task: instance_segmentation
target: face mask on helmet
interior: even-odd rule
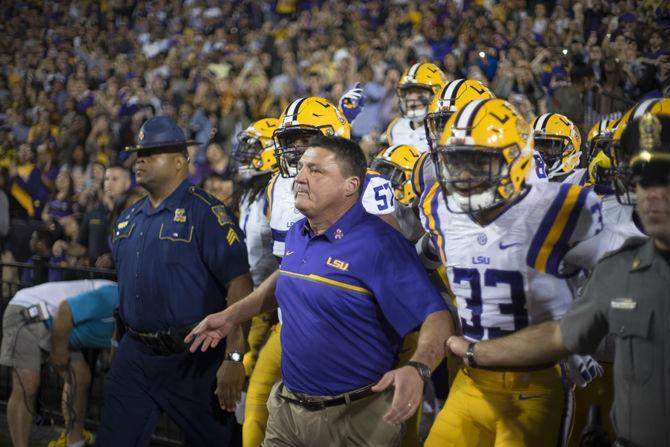
[[[505,199],[499,193],[502,181],[507,177],[508,167],[501,152],[488,150],[484,148],[478,149],[472,146],[462,147],[452,146],[439,152],[440,168],[439,172],[441,179],[447,190],[460,209],[460,212],[471,213],[479,212],[490,209],[503,203]]]
[[[433,98],[433,91],[427,88],[411,85],[408,85],[398,88],[398,92],[400,103],[400,108],[402,116],[407,119],[414,121],[420,121],[424,120],[428,112],[429,106]]]
[[[547,175],[550,179],[554,177],[568,173],[572,170],[574,165],[578,162],[579,152],[574,152],[571,156],[572,146],[569,138],[563,137],[545,136],[547,137],[535,137],[534,142],[534,146],[536,151],[540,152],[545,162]],[[576,160],[572,159],[577,156]]]
[[[612,173],[612,183],[618,201],[623,205],[634,206],[636,202],[634,185],[632,182],[632,173],[630,163],[633,154],[623,149],[619,141],[615,141],[611,146],[613,157],[615,161]]]
[[[322,132],[318,128],[293,126],[279,129],[275,132],[273,137],[275,145],[275,155],[277,159],[280,173],[284,177],[288,178],[295,177],[298,172],[298,162],[307,148],[309,140],[314,136]]]
[[[257,175],[264,174],[261,170],[263,163],[261,159],[261,155],[263,148],[261,141],[254,136],[242,133],[238,138],[238,142],[237,146],[233,152],[232,157],[236,165],[238,174],[241,180],[247,180]]]
[[[247,165],[264,149],[259,139],[248,135],[241,135],[238,139],[238,144],[233,154],[233,158],[241,165]]]
[[[611,185],[614,179],[614,169],[613,171],[610,157],[603,151],[599,151],[591,160],[588,165],[589,181],[590,184],[599,188],[607,188],[608,192],[611,188]]]
[[[376,158],[371,162],[371,169],[377,172],[384,177],[389,180],[394,190],[396,199],[399,202],[405,205],[409,204],[414,198],[414,194],[413,194],[407,173],[402,169],[385,160]]]
[[[431,148],[436,147],[439,142],[440,137],[448,120],[453,114],[453,112],[439,112],[429,113],[426,117],[424,125],[428,141]]]
[[[610,137],[600,137],[593,140],[590,150],[591,153],[590,158],[596,156],[599,152],[603,152],[606,156],[610,157],[610,149],[612,138]]]

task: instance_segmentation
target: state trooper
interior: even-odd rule
[[[245,377],[242,363],[243,337],[241,330],[221,348],[192,354],[184,347],[183,338],[197,322],[210,313],[219,311],[252,291],[246,249],[241,232],[222,203],[210,195],[188,183],[188,145],[193,144],[171,118],[159,116],[146,121],[139,132],[137,145],[125,149],[137,153],[135,165],[137,181],[149,194],[121,214],[113,228],[113,255],[117,268],[120,298],[120,313],[126,330],[106,379],[103,414],[97,442],[101,446],[126,446],[147,445],[162,412],[167,413],[185,433],[188,445],[209,446],[227,446],[230,442],[235,416],[220,409],[233,407],[241,384],[233,377]]]

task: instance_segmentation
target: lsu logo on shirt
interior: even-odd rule
[[[331,258],[333,257],[328,257],[327,261],[326,262],[327,265],[343,271],[348,271],[349,265],[349,263],[336,259]]]

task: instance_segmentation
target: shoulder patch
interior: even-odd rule
[[[229,245],[230,246],[232,246],[235,242],[239,242],[239,239],[235,230],[231,227],[230,227],[227,234],[226,238]]]
[[[217,218],[218,222],[220,226],[224,226],[226,224],[231,224],[232,222],[224,205],[216,205],[211,207],[211,210]]]

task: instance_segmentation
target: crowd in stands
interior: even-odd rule
[[[336,104],[341,94],[360,81],[367,104],[353,124],[352,134],[371,155],[383,147],[384,128],[398,112],[396,85],[404,68],[418,61],[435,61],[451,79],[463,77],[483,81],[500,97],[510,99],[529,120],[546,110],[567,114],[585,133],[595,118],[613,116],[643,98],[670,95],[670,53],[667,48],[670,13],[653,1],[563,0],[540,2],[525,0],[444,0],[425,2],[410,0],[350,2],[327,0],[236,1],[192,0],[133,1],[123,0],[47,2],[29,1],[7,2],[2,11],[0,51],[0,232],[3,239],[3,260],[27,261],[33,253],[29,239],[36,225],[59,233],[41,236],[50,244],[59,239],[51,253],[60,262],[110,267],[108,243],[87,239],[96,225],[109,225],[128,198],[105,188],[106,169],[118,167],[117,178],[132,166],[122,148],[135,142],[140,125],[152,115],[169,114],[198,144],[191,155],[193,180],[227,200],[234,190],[236,135],[250,123],[264,117],[277,117],[292,99],[302,96],[321,96]]]

